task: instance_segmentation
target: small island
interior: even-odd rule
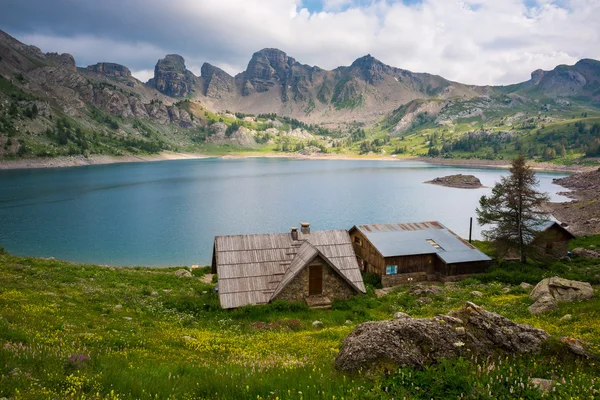
[[[443,177],[439,177],[432,180],[424,182],[425,183],[439,185],[448,187],[459,188],[471,189],[482,188],[484,187],[478,178],[472,175],[455,174],[457,175],[452,175]]]

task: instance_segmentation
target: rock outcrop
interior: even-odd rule
[[[569,280],[558,277],[553,277],[544,279],[538,283],[530,294],[530,299],[535,302],[529,307],[529,311],[534,314],[540,314],[558,308],[557,304],[560,302],[578,301],[592,298],[594,294],[592,286],[589,283]]]
[[[600,259],[600,250],[593,250],[582,248],[576,248],[572,250],[572,255],[576,257],[591,258],[593,258]]]
[[[430,181],[426,181],[425,183],[432,184],[449,187],[458,188],[475,189],[484,187],[481,182],[476,176],[470,175],[457,174],[443,177],[438,177]]]
[[[201,68],[201,75],[204,81],[204,95],[211,98],[222,98],[227,93],[235,93],[235,79],[231,76],[221,69],[205,62]]]
[[[110,76],[117,77],[131,77],[131,73],[129,69],[122,65],[114,63],[102,62],[103,63],[98,63],[94,65],[87,66],[88,71]]]
[[[187,70],[185,64],[185,60],[180,55],[174,54],[166,55],[164,59],[159,60],[155,67],[154,77],[147,83],[162,93],[172,97],[184,97],[193,92],[198,80],[191,71]]]
[[[76,63],[74,58],[71,54],[65,53],[60,54],[58,53],[46,53],[46,58],[51,61],[55,64],[62,67],[72,70],[76,70]]]
[[[404,316],[390,321],[374,322],[366,322],[356,327],[344,341],[343,345],[335,360],[335,368],[346,371],[353,371],[370,368],[382,364],[393,363],[402,366],[412,366],[419,367],[444,358],[457,357],[466,353],[487,355],[499,351],[516,354],[533,353],[539,351],[542,345],[551,336],[544,331],[525,324],[518,324],[498,314],[487,311],[469,301],[464,308],[457,312],[432,318],[417,319]]]

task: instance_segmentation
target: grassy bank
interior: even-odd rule
[[[592,398],[600,392],[596,360],[579,361],[559,355],[478,360],[462,359],[448,361],[421,371],[405,368],[394,371],[388,376],[379,373],[343,374],[333,369],[332,362],[344,339],[362,321],[388,319],[398,310],[416,317],[428,317],[462,307],[467,299],[517,321],[541,328],[556,336],[570,336],[586,340],[597,354],[600,344],[600,298],[585,302],[561,304],[559,309],[543,316],[533,316],[526,310],[530,302],[527,292],[514,284],[522,279],[533,283],[544,276],[560,275],[599,283],[600,266],[588,260],[531,266],[531,272],[524,272],[520,266],[505,265],[477,278],[445,286],[441,295],[435,296],[430,304],[423,305],[403,287],[381,298],[376,298],[371,287],[368,294],[343,302],[335,302],[332,310],[309,310],[304,304],[284,303],[226,311],[221,310],[213,286],[202,279],[205,269],[195,270],[193,278],[179,278],[174,273],[175,269],[115,268],[65,263],[60,261],[18,257],[3,253],[0,257],[0,398],[158,398],[293,399],[433,398],[451,398],[464,394],[473,398],[539,398],[542,394],[527,383],[529,377],[554,378],[560,383],[549,398]],[[483,292],[483,298],[473,298],[470,293],[475,290]],[[588,246],[599,246],[597,237],[587,241]],[[574,316],[569,322],[559,320],[565,313]],[[323,321],[323,328],[312,327],[315,320]]]

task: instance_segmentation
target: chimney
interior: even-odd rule
[[[301,232],[304,234],[310,234],[310,223],[306,222],[301,222]]]
[[[298,228],[296,227],[292,227],[290,228],[291,232],[291,236],[292,240],[297,241],[298,239]]]

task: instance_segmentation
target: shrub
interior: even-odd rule
[[[383,287],[381,282],[381,278],[379,275],[371,273],[363,273],[363,280],[365,284],[366,285],[370,285],[374,287],[375,288],[379,288],[379,289]]]

